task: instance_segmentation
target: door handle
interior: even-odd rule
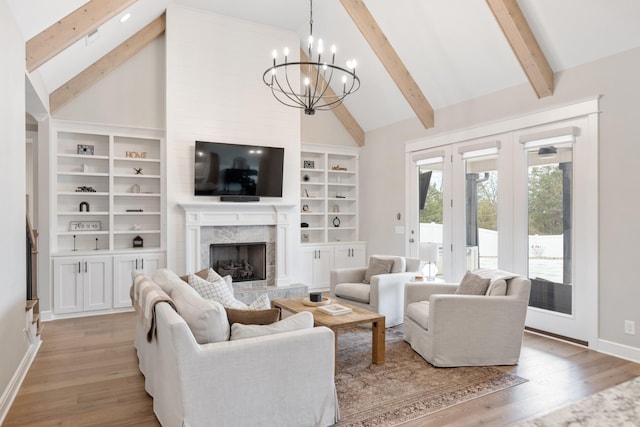
[[[141,259],[141,269],[144,270],[144,259]]]
[[[85,262],[85,273],[89,272],[88,271],[88,265],[87,267],[88,262],[86,260]]]
[[[78,261],[78,272],[80,275],[81,271],[81,261]]]
[[[138,259],[135,259],[135,269],[138,270]]]

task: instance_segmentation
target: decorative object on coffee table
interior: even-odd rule
[[[323,306],[318,308],[318,310],[326,314],[332,315],[333,316],[338,315],[342,315],[352,313],[352,309],[349,307],[343,305],[337,304],[328,304],[330,305]]]
[[[321,301],[317,302],[313,301],[310,300],[310,297],[304,297],[302,301],[302,302],[305,306],[314,307],[320,306],[327,305],[331,303],[331,299],[329,297],[323,296]]]
[[[322,300],[322,293],[320,292],[312,292],[309,294],[309,298],[311,302],[321,302]]]

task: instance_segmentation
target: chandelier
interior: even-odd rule
[[[306,59],[304,53],[301,49],[301,62],[288,62],[289,49],[285,47],[283,51],[283,61],[278,64],[278,50],[273,50],[273,65],[266,70],[263,75],[263,80],[266,85],[271,88],[272,93],[279,102],[287,106],[303,109],[306,115],[314,115],[316,110],[331,110],[341,105],[345,97],[357,91],[360,86],[360,82],[355,72],[357,64],[355,60],[346,61],[346,69],[335,64],[335,56],[336,48],[333,44],[330,49],[330,63],[323,57],[324,47],[322,39],[318,39],[314,46],[313,31],[313,23],[312,0],[310,0],[310,33],[308,41]],[[333,80],[342,82],[342,94],[336,93],[330,85]],[[304,74],[301,87],[294,89],[291,84],[296,85],[300,71]]]

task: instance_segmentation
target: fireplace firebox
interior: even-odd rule
[[[255,242],[253,243],[236,243],[210,244],[209,250],[210,260],[210,267],[223,276],[230,275],[234,282],[238,282],[262,280],[266,280],[266,242]]]

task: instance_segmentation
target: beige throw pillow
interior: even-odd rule
[[[490,283],[487,290],[486,295],[489,296],[505,296],[507,292],[507,284],[505,279],[497,279]]]
[[[188,286],[173,287],[171,295],[178,313],[185,321],[189,327],[194,337],[199,344],[204,344],[229,340],[230,328],[225,309],[221,304],[215,301],[201,298],[195,290]]]
[[[460,283],[460,284],[456,290],[455,294],[472,295],[485,295],[487,291],[489,285],[490,279],[485,279],[468,271],[467,272]]]
[[[369,264],[365,273],[365,277],[362,283],[370,283],[371,277],[378,274],[386,274],[390,273],[394,263],[394,259],[388,259],[371,256],[369,259]]]

